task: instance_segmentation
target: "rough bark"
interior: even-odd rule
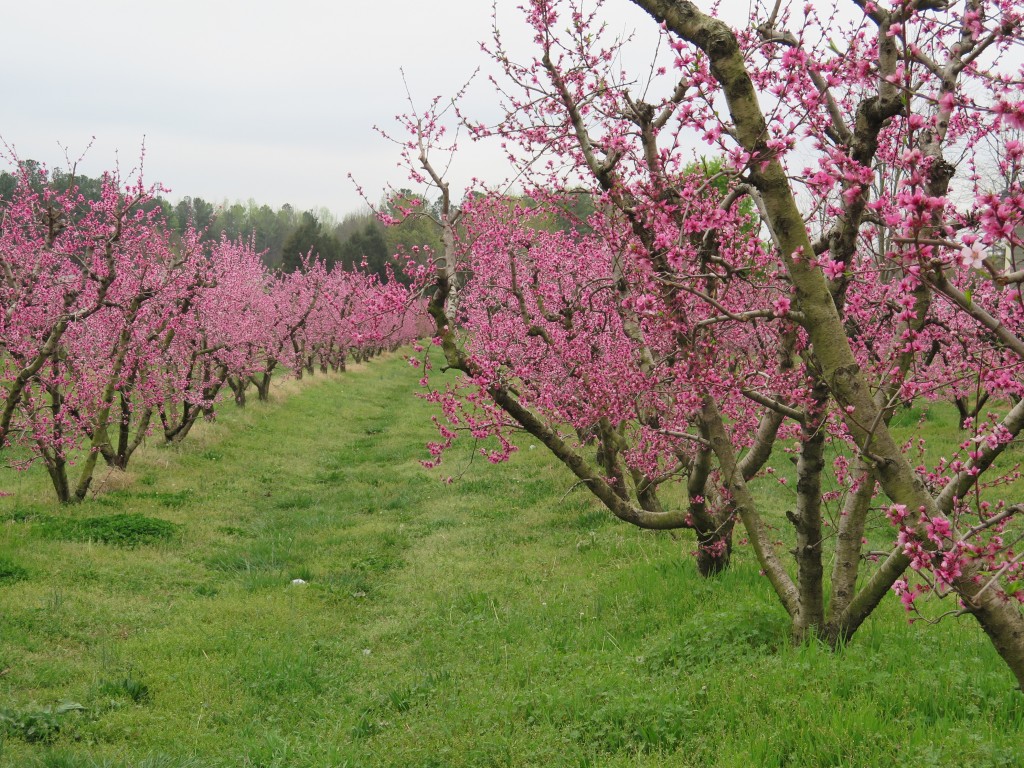
[[[758,561],[783,605],[791,617],[797,617],[800,609],[800,599],[798,590],[771,544],[772,539],[763,520],[758,513],[757,506],[742,474],[738,468],[733,447],[716,406],[710,398],[705,398],[701,418],[708,431],[709,441],[721,468],[725,488],[747,531]]]
[[[797,583],[800,609],[793,622],[793,636],[798,642],[806,638],[820,635],[824,622],[821,497],[821,479],[824,462],[824,432],[819,421],[814,420],[804,425],[797,467],[797,509],[788,514],[796,532],[796,543],[794,554],[797,564]]]
[[[850,633],[839,626],[856,593],[856,586],[859,570],[863,538],[875,486],[873,469],[861,459],[857,457],[854,462],[853,475],[857,488],[846,497],[839,520],[832,573],[829,607],[829,641],[833,646],[849,638]]]
[[[256,388],[259,402],[267,402],[269,399],[269,394],[272,377],[272,374],[277,364],[276,360],[271,359],[267,363],[263,373],[258,376],[251,376],[249,380]]]
[[[247,401],[246,392],[251,381],[249,378],[245,378],[233,376],[228,376],[227,382],[233,394],[236,406],[240,407],[244,407]]]
[[[148,432],[153,413],[152,407],[145,407],[139,415],[133,410],[130,398],[120,391],[119,398],[118,434],[116,447],[109,445],[101,446],[100,450],[108,466],[122,470],[125,470],[133,454],[143,443]],[[135,428],[134,437],[132,433],[133,423]]]

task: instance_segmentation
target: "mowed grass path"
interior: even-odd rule
[[[48,500],[44,472],[0,475],[0,539],[0,765],[57,768],[157,768],[357,766],[1011,766],[1024,765],[1024,700],[973,622],[950,620],[936,627],[911,626],[891,599],[841,654],[787,645],[787,620],[742,547],[732,571],[712,581],[701,581],[688,557],[692,539],[639,531],[614,521],[526,438],[513,462],[493,468],[466,447],[439,472],[421,468],[433,407],[414,397],[417,376],[397,354],[339,376],[288,385],[289,396],[238,411],[224,404],[221,418],[179,449],[149,448],[133,469],[80,508],[60,509]],[[174,535],[129,546],[96,542],[99,530],[67,522],[128,513],[175,523]],[[440,477],[463,473],[450,487]]]

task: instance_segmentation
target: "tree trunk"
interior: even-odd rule
[[[226,380],[233,393],[236,406],[243,407],[246,405],[246,391],[249,385],[250,379],[232,376],[229,376]]]
[[[44,464],[49,475],[59,503],[68,504],[74,501],[71,492],[67,472],[67,463],[63,456],[56,452],[51,452],[40,440],[37,444],[43,458]]]
[[[49,407],[51,411],[53,420],[53,436],[54,440],[52,449],[41,439],[36,441],[59,502],[63,504],[67,504],[73,501],[67,471],[67,463],[60,446],[63,435],[60,419],[64,406],[64,399],[60,390],[54,387],[47,386],[47,391],[50,401]]]
[[[1017,681],[1019,690],[1024,691],[1024,617],[1016,600],[998,596],[995,589],[989,589],[981,595],[985,580],[980,585],[972,579],[970,574],[966,574],[954,585],[963,599],[967,609],[978,621],[990,639],[999,655],[1010,668]]]
[[[786,513],[796,530],[796,545],[794,553],[797,564],[797,587],[799,595],[799,610],[793,621],[793,638],[797,643],[820,634],[824,624],[824,612],[821,503],[821,476],[824,465],[824,432],[819,421],[809,419],[802,429],[801,450],[797,465],[797,510]]]
[[[728,568],[731,556],[734,523],[731,517],[724,527],[709,533],[697,532],[697,539],[698,543],[696,557],[698,573],[704,577],[710,577],[718,575]]]
[[[833,567],[828,626],[825,632],[825,638],[834,648],[849,639],[855,629],[846,625],[845,614],[855,596],[865,529],[875,488],[875,476],[870,466],[858,458],[854,467],[853,475],[857,484],[856,490],[848,495],[839,519]]]
[[[136,420],[134,438],[131,433],[132,421],[135,414],[132,408],[130,399],[121,392],[120,397],[117,447],[107,443],[100,446],[100,451],[108,466],[116,469],[125,470],[133,454],[142,444],[147,434],[153,411],[151,407],[145,407]]]
[[[268,372],[264,372],[259,378],[252,377],[251,380],[257,390],[258,400],[262,402],[267,402],[269,399],[269,393],[272,373]]]

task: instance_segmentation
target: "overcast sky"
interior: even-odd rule
[[[92,176],[118,163],[124,172],[135,167],[145,142],[145,179],[170,187],[172,200],[188,194],[216,202],[252,199],[277,207],[287,202],[300,209],[324,206],[340,216],[362,204],[347,175],[350,171],[375,199],[389,183],[403,185],[395,149],[371,130],[374,124],[392,126],[394,114],[406,110],[403,67],[414,99],[425,104],[434,94],[453,94],[485,60],[478,44],[491,36],[491,3],[487,0],[359,0],[180,0],[158,3],[147,0],[14,0],[4,4],[4,39],[0,49],[1,82],[0,137],[23,158],[66,168],[64,146],[73,160],[95,139],[78,170]],[[498,181],[506,175],[497,153],[466,147],[453,180],[459,185],[474,175]],[[614,31],[639,30],[653,41],[653,23],[626,0],[609,0],[603,14]],[[528,38],[514,0],[497,1],[506,43],[526,45]],[[477,114],[495,114],[495,95],[481,77],[469,93],[469,107]]]

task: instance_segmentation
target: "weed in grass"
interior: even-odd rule
[[[135,513],[91,517],[40,516],[31,519],[36,523],[39,533],[45,538],[68,541],[105,543],[128,548],[143,545],[150,545],[171,539],[176,535],[179,526],[168,521]]]
[[[584,531],[591,532],[608,525],[611,521],[612,517],[605,509],[590,509],[572,520],[572,526]]]
[[[17,502],[10,509],[6,516],[6,520],[16,523],[21,523],[33,521],[41,516],[43,508],[41,506]]]
[[[29,573],[27,569],[19,564],[5,557],[0,557],[0,584],[12,583],[28,579]]]
[[[317,500],[311,494],[299,492],[285,495],[274,499],[273,504],[274,508],[281,510],[305,510],[316,506]]]
[[[428,700],[439,686],[449,681],[451,677],[450,672],[446,671],[432,672],[414,684],[390,691],[387,695],[387,699],[392,708],[400,712],[404,712],[419,704]]]
[[[198,584],[192,590],[195,595],[208,598],[216,596],[219,592],[219,589],[215,586],[211,584]]]
[[[100,694],[114,698],[121,698],[126,697],[136,704],[146,703],[150,698],[150,690],[148,685],[133,676],[129,675],[115,680],[107,680],[100,683],[98,690]]]
[[[0,728],[7,736],[17,738],[29,743],[52,742],[65,724],[68,713],[84,711],[85,707],[78,703],[69,701],[53,706],[20,710],[0,708]]]
[[[606,753],[670,751],[686,743],[690,734],[690,725],[697,711],[685,702],[674,699],[662,699],[641,694],[629,697],[604,694],[598,697],[596,705],[566,713],[565,730],[569,738],[587,748]]]
[[[287,585],[290,581],[290,579],[283,570],[265,571],[257,570],[253,570],[244,574],[242,581],[243,588],[248,592],[256,592],[264,590],[275,590]]]
[[[400,567],[402,563],[401,559],[388,552],[375,552],[352,562],[352,569],[359,572],[378,574],[382,574],[394,569]]]
[[[183,489],[170,492],[158,492],[160,491],[125,493],[121,494],[129,501],[134,500],[151,500],[159,505],[163,507],[177,509],[184,507],[194,499],[196,493],[191,489]]]
[[[980,739],[975,739],[976,743],[971,751],[972,755],[970,764],[975,768],[1020,768],[1022,757],[1020,750],[1007,747],[989,751],[987,749]],[[906,762],[910,765],[937,766],[947,766],[951,764],[950,755],[946,754],[945,759],[933,749],[929,755],[931,762],[918,762],[912,758]],[[953,762],[958,761],[955,756]]]
[[[250,573],[254,571],[273,572],[281,572],[294,563],[292,553],[292,541],[280,536],[269,538],[262,538],[236,545],[223,544],[215,554],[207,558],[206,564],[211,570],[229,573]]]
[[[44,610],[50,614],[59,614],[64,607],[65,601],[64,594],[62,590],[58,588],[54,588],[47,595],[44,605]]]
[[[314,476],[314,482],[325,485],[339,485],[347,479],[348,474],[345,470],[337,469],[330,470],[318,470]]]
[[[374,590],[372,581],[365,571],[353,570],[346,570],[325,574],[313,587],[316,592],[329,601],[336,601],[365,600],[373,596]]]
[[[786,622],[760,611],[740,610],[735,612],[695,613],[663,642],[650,648],[645,657],[646,664],[653,670],[664,668],[695,669],[709,665],[736,661],[748,655],[773,654],[788,643]]]
[[[444,518],[426,521],[419,523],[416,528],[416,536],[425,537],[444,531],[448,531],[459,527],[460,523],[454,519]]]
[[[267,701],[289,702],[290,706],[295,707],[301,702],[312,701],[324,691],[324,685],[318,666],[315,649],[294,638],[270,636],[253,642],[236,668],[237,681],[252,695],[262,702]]]

